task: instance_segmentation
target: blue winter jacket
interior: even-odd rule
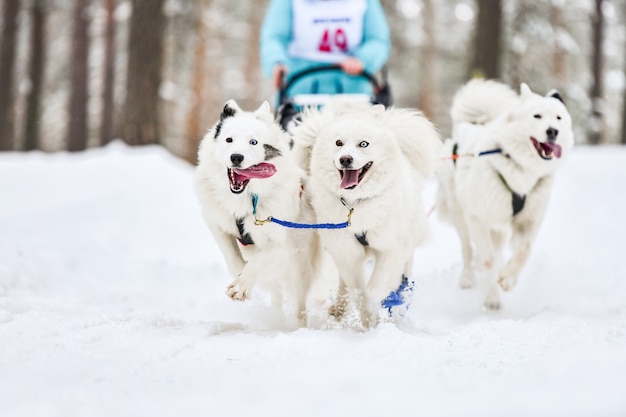
[[[300,58],[288,56],[288,46],[291,39],[293,9],[292,0],[271,0],[267,10],[261,30],[260,39],[260,52],[263,71],[267,77],[271,77],[273,69],[277,63],[281,63],[287,66],[288,70],[287,80],[292,75],[304,69],[327,64]],[[382,68],[388,58],[390,51],[390,33],[382,7],[379,0],[367,0],[367,8],[364,16],[363,37],[361,44],[355,49],[347,52],[356,57],[363,63],[366,72],[374,74]],[[341,71],[318,73],[301,79],[294,84],[287,93],[291,96],[298,94],[338,94],[357,93],[372,94],[371,83],[361,76],[351,76]]]

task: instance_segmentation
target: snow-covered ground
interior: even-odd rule
[[[626,416],[626,147],[577,148],[558,175],[550,208],[518,287],[505,297],[505,309],[498,313],[483,312],[479,290],[463,291],[457,288],[460,260],[459,245],[452,230],[432,216],[433,240],[416,252],[414,272],[416,287],[410,311],[401,323],[386,323],[365,333],[343,328],[288,330],[262,302],[235,303],[223,294],[230,281],[223,260],[202,220],[192,187],[192,168],[157,147],[131,148],[117,144],[79,154],[0,153],[0,416],[124,417],[129,416],[454,416]]]

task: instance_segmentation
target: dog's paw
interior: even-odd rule
[[[488,310],[493,311],[499,311],[502,307],[502,301],[493,299],[487,298],[484,303],[484,307]]]
[[[240,283],[236,280],[227,287],[226,294],[232,299],[236,301],[244,301],[247,297],[247,295],[245,289]]]
[[[517,277],[511,276],[502,276],[498,281],[499,284],[501,288],[505,291],[509,291],[513,289],[516,286],[517,282]]]
[[[476,279],[474,275],[474,274],[467,270],[462,273],[459,283],[460,288],[463,289],[469,289],[473,288],[476,284]]]
[[[336,320],[340,320],[344,315],[346,310],[347,304],[344,300],[339,300],[338,302],[334,304],[330,307],[328,312],[330,316],[335,318]]]
[[[502,301],[501,296],[497,288],[491,288],[488,293],[484,303],[485,308],[492,311],[499,311],[502,307]]]

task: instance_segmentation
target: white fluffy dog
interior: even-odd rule
[[[353,209],[349,227],[335,230],[319,230],[323,245],[333,258],[340,277],[340,298],[331,311],[336,317],[344,313],[346,293],[354,289],[361,295],[358,309],[363,325],[368,326],[377,320],[382,301],[399,289],[403,280],[410,275],[414,251],[427,235],[427,218],[421,199],[423,178],[433,174],[440,153],[441,141],[432,124],[419,112],[402,109],[386,109],[382,106],[335,101],[328,104],[322,109],[305,112],[303,120],[294,131],[294,142],[313,147],[310,156],[310,184],[315,212],[318,222],[339,222],[346,219],[349,208]],[[371,276],[367,276],[367,261],[374,258]]]
[[[500,289],[507,291],[514,287],[531,250],[531,246],[545,213],[553,180],[553,174],[574,143],[570,116],[557,92],[550,92],[544,97],[532,92],[526,84],[522,84],[519,95],[507,86],[491,80],[472,80],[459,90],[454,99],[451,111],[453,126],[453,137],[446,141],[446,152],[453,159],[441,164],[439,172],[438,211],[441,217],[452,223],[461,239],[463,260],[461,288],[473,287],[478,272],[486,274],[489,286],[485,306],[490,309],[499,309],[502,303]],[[510,249],[510,257],[505,260],[505,249]]]
[[[227,293],[233,300],[245,300],[257,284],[271,295],[273,305],[281,307],[287,303],[294,314],[304,320],[307,293],[315,272],[318,246],[316,233],[289,229],[276,224],[260,224],[256,221],[273,217],[290,221],[313,221],[313,213],[304,193],[305,172],[300,167],[290,148],[290,139],[274,121],[267,101],[254,112],[242,111],[232,99],[226,103],[218,123],[209,130],[200,145],[198,166],[196,170],[195,183],[204,218],[224,256],[230,272],[236,279],[228,286]]]

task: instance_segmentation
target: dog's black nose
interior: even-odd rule
[[[231,158],[230,156],[231,162],[232,162],[234,167],[239,167],[243,161],[244,160],[244,156],[240,154],[231,154]]]
[[[340,161],[341,166],[345,168],[349,168],[352,164],[353,163],[353,159],[352,157],[348,155],[343,155],[345,156],[341,156],[339,161]]]
[[[547,136],[548,140],[555,141],[557,137],[559,131],[556,129],[549,127],[546,131]]]

